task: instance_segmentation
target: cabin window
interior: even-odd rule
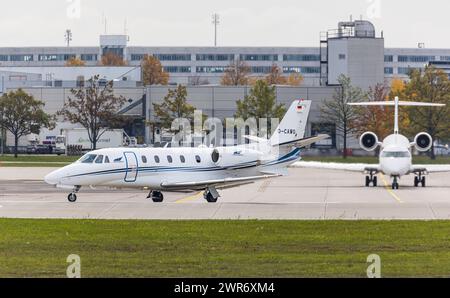
[[[160,159],[158,155],[157,157],[155,154],[154,159],[156,163],[160,163]]]
[[[104,162],[103,161],[104,156],[102,155],[98,155],[98,156],[95,161],[96,164],[100,164]]]
[[[201,163],[201,157],[197,155],[195,158],[196,158],[196,162],[199,163]]]
[[[93,154],[89,154],[87,155],[81,159],[81,163],[93,163],[97,156],[98,155]]]
[[[142,157],[142,162],[146,164],[147,163],[147,159],[146,156],[142,156],[141,159]]]
[[[180,159],[181,163],[185,163],[186,161],[185,157],[182,155],[181,154]]]
[[[172,156],[167,156],[167,159],[170,164],[171,162],[172,164],[173,160]]]
[[[105,156],[104,164],[105,163],[110,163],[110,161],[108,156]]]

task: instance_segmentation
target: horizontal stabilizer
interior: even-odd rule
[[[366,102],[350,103],[347,105],[354,106],[395,106],[397,102],[393,101],[375,101],[371,102]],[[429,107],[442,107],[446,105],[444,104],[435,103],[415,102],[399,101],[398,104],[400,106],[408,106]]]

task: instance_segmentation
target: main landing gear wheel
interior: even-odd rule
[[[215,203],[219,200],[218,199],[220,196],[216,189],[214,188],[208,188],[204,193],[204,199],[209,203]]]
[[[155,191],[151,191],[149,194],[148,198],[151,198],[153,202],[158,203],[162,203],[164,199],[164,197],[162,193],[163,192]]]
[[[77,195],[74,193],[72,193],[68,195],[68,201],[72,203],[76,202],[77,198]]]
[[[373,186],[373,187],[377,187],[378,182],[377,180],[377,176],[374,176],[371,172],[370,176],[366,176],[366,187],[370,187],[371,183]]]
[[[419,187],[420,184],[422,187],[426,187],[426,177],[424,176],[419,175],[414,178],[414,185],[415,187]]]

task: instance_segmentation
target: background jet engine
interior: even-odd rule
[[[421,152],[425,152],[430,150],[432,146],[433,142],[432,137],[427,133],[420,133],[415,137],[414,141],[414,145],[417,151]]]
[[[380,144],[378,140],[378,138],[376,134],[371,132],[367,132],[363,134],[360,139],[360,146],[365,150],[371,152],[369,151],[374,151]]]

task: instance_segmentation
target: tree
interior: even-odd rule
[[[432,66],[428,66],[423,70],[413,70],[410,74],[410,79],[405,88],[404,93],[406,98],[412,101],[435,103],[442,103],[447,105],[441,108],[429,107],[412,107],[407,109],[411,123],[410,128],[416,133],[419,131],[424,131],[430,134],[434,140],[439,139],[445,139],[450,137],[450,81],[447,74],[443,71]],[[435,160],[434,143],[430,153],[430,157]]]
[[[227,86],[232,86],[247,85],[249,80],[248,76],[251,71],[250,67],[243,61],[239,60],[235,60],[230,63],[230,64],[225,71],[225,72],[221,80],[221,84]]]
[[[273,64],[269,73],[265,78],[266,82],[270,85],[286,85],[288,81],[288,80],[284,75],[283,77],[283,73],[280,67],[279,67],[275,64]]]
[[[70,67],[79,67],[84,66],[87,64],[82,60],[78,58],[74,57],[72,58],[71,58],[66,62],[65,66]]]
[[[291,73],[287,79],[287,85],[295,87],[301,86],[301,83],[302,85],[304,79],[302,75],[298,73]]]
[[[175,89],[169,89],[168,94],[163,98],[163,103],[158,104],[153,103],[153,107],[156,118],[158,124],[165,128],[171,128],[173,121],[176,119],[184,118],[192,120],[194,115],[195,108],[191,105],[187,103],[187,90],[185,86],[180,85]]]
[[[146,85],[167,85],[169,81],[169,73],[165,72],[162,66],[160,61],[155,57],[151,55],[145,55],[141,63],[143,78],[143,83]]]
[[[336,126],[336,134],[342,136],[344,142],[343,147],[343,158],[347,158],[347,146],[348,136],[355,131],[355,127],[352,125],[359,115],[354,107],[348,105],[348,103],[357,102],[366,97],[361,88],[351,86],[351,79],[343,75],[338,78],[340,88],[336,90],[331,101],[325,102],[321,112],[323,121],[329,123],[334,123]]]
[[[358,115],[354,120],[351,125],[356,133],[360,135],[368,131],[375,133],[380,139],[383,139],[392,133],[394,125],[392,107],[382,106],[366,106],[362,107],[359,107],[356,111]],[[367,96],[369,102],[378,101],[386,101],[389,97],[389,88],[383,84],[378,84],[373,87],[370,87]]]
[[[57,114],[64,117],[65,120],[75,124],[80,124],[87,129],[88,135],[92,145],[92,149],[96,150],[98,141],[105,132],[111,128],[112,124],[117,118],[117,112],[125,103],[125,98],[121,96],[115,96],[113,90],[113,82],[102,83],[99,78],[99,74],[87,80],[86,87],[71,90],[73,98],[69,96],[68,100]]]
[[[54,117],[44,112],[43,108],[45,106],[44,102],[34,99],[34,97],[28,94],[21,89],[16,90],[18,91],[12,91],[2,96],[0,103],[0,111],[2,116],[0,120],[1,128],[10,131],[14,136],[14,154],[17,159],[18,153],[18,144],[20,137],[33,133],[38,134],[42,127],[53,129],[55,124],[54,121]]]
[[[127,64],[122,57],[111,52],[108,52],[102,56],[101,59],[101,65],[104,66],[126,66]]]
[[[268,119],[275,118],[281,119],[284,115],[286,113],[286,109],[283,104],[276,104],[276,97],[275,86],[269,86],[267,82],[263,80],[258,80],[254,87],[250,90],[249,95],[245,96],[243,100],[237,100],[237,111],[235,115],[236,118],[241,118],[245,120],[247,119],[254,118],[258,120],[264,118]]]

